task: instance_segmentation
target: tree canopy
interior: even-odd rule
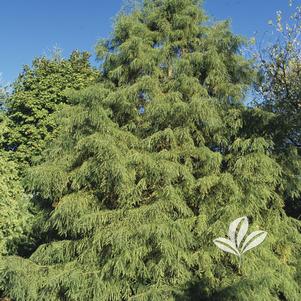
[[[26,65],[16,81],[12,85],[13,92],[5,97],[4,106],[8,118],[7,131],[1,147],[9,153],[11,159],[18,162],[22,168],[33,163],[35,157],[39,156],[44,149],[48,141],[52,139],[56,127],[56,123],[53,117],[53,113],[57,111],[63,103],[68,103],[68,99],[65,95],[65,89],[80,89],[96,82],[98,76],[98,72],[90,66],[89,59],[90,55],[86,52],[73,51],[69,59],[63,59],[56,55],[52,58],[41,57],[34,60],[31,67]]]
[[[282,167],[273,156],[273,140],[249,131],[242,99],[254,75],[251,65],[238,51],[244,40],[230,32],[228,21],[209,24],[198,0],[146,0],[132,12],[119,14],[111,38],[100,42],[97,48],[98,58],[102,61],[100,82],[79,91],[69,91],[67,97],[70,104],[55,114],[61,122],[56,137],[38,165],[31,168],[26,177],[28,190],[51,211],[45,223],[45,228],[51,235],[38,246],[28,259],[15,256],[5,257],[1,264],[0,283],[6,295],[17,301],[98,300],[108,301],[133,300],[247,300],[298,300],[300,296],[300,251],[301,247],[300,222],[287,216],[284,210]],[[212,240],[225,234],[229,222],[245,214],[252,223],[251,229],[266,229],[269,237],[261,247],[247,255],[241,268],[236,259],[218,250]]]
[[[262,126],[269,121],[270,111],[263,109],[246,107],[242,101],[256,74],[251,63],[239,51],[245,40],[231,32],[228,22],[210,23],[198,0],[144,0],[140,5],[120,14],[116,19],[111,37],[100,41],[96,49],[101,65],[99,78],[63,93],[65,105],[51,112],[51,120],[58,122],[55,134],[46,148],[41,146],[39,162],[27,170],[23,179],[27,191],[32,194],[32,202],[40,204],[44,216],[33,225],[48,234],[39,239],[29,255],[16,254],[0,258],[0,287],[6,296],[16,301],[77,301],[92,300],[113,301],[246,300],[298,300],[301,295],[301,248],[300,221],[288,215],[285,210],[287,188],[292,179],[287,176],[286,166],[279,158],[277,139]],[[264,243],[244,256],[242,266],[235,256],[220,251],[212,241],[226,235],[229,224],[240,216],[248,216],[251,231],[264,229],[269,234]],[[16,116],[19,109],[9,117]]]
[[[32,216],[29,211],[29,196],[26,195],[22,186],[20,179],[17,174],[17,168],[15,163],[10,161],[2,155],[0,158],[0,257],[9,254],[14,254],[20,241],[25,240],[27,234],[30,230]],[[0,114],[0,143],[3,139],[3,133],[6,132],[6,118]]]
[[[289,21],[285,21],[280,11],[278,12],[276,22],[273,27],[277,35],[273,37],[274,41],[257,55],[258,80],[255,84],[257,94],[255,106],[257,110],[251,110],[252,130],[270,138],[274,144],[274,157],[281,166],[283,170],[282,177],[284,181],[284,195],[287,214],[301,219],[301,79],[300,75],[301,69],[301,46],[299,37],[301,33],[301,7],[296,6],[294,13],[290,16]]]

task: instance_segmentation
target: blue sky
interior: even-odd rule
[[[107,37],[112,30],[112,24],[113,18],[119,10],[122,4],[123,0],[112,0],[106,1],[96,0],[2,0],[0,4],[0,35],[1,39],[0,58],[0,72],[4,81],[9,82],[13,81],[21,70],[24,64],[30,64],[33,58],[48,53],[56,46],[63,50],[63,56],[67,56],[75,49],[93,51],[98,38]],[[277,10],[288,11],[288,0],[207,0],[204,5],[208,14],[218,20],[225,19],[231,19],[233,32],[249,37],[253,36],[256,31],[260,38],[268,28],[267,21],[273,19]]]

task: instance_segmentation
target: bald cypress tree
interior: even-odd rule
[[[300,276],[297,272],[300,249],[300,223],[286,216],[280,192],[282,184],[280,167],[270,156],[272,143],[260,137],[248,137],[242,134],[248,125],[242,122],[243,105],[241,101],[252,76],[250,65],[238,52],[243,40],[231,33],[227,21],[209,25],[206,17],[197,0],[145,0],[141,8],[118,16],[111,39],[100,42],[97,48],[98,55],[102,62],[102,82],[78,92],[70,92],[69,98],[73,105],[60,112],[61,127],[59,135],[45,155],[44,163],[31,169],[27,180],[35,198],[53,208],[44,228],[54,234],[28,258],[7,257],[1,262],[0,281],[8,296],[17,301],[56,300],[140,300],[297,300],[300,296]],[[213,243],[213,239],[225,235],[230,222],[244,214],[252,221],[251,230],[264,229],[269,233],[264,245],[247,255],[241,268],[235,257],[220,251]]]

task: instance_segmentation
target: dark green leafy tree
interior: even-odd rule
[[[10,158],[19,163],[21,167],[32,164],[34,157],[39,156],[48,141],[52,139],[56,125],[52,114],[57,111],[62,103],[68,103],[68,99],[65,95],[66,88],[75,89],[79,89],[96,82],[99,73],[91,67],[89,61],[90,54],[83,52],[73,51],[69,59],[63,59],[56,55],[49,59],[45,57],[35,59],[31,66],[25,66],[23,71],[13,85],[13,90],[4,103],[5,109],[9,118],[8,131],[2,143],[1,147],[10,153]]]
[[[301,242],[299,222],[287,217],[283,209],[284,200],[278,191],[282,184],[281,167],[271,156],[272,142],[261,137],[248,137],[242,114],[244,110],[241,100],[252,77],[251,65],[238,53],[243,39],[232,34],[226,21],[209,25],[199,2],[195,0],[145,0],[141,8],[118,16],[111,39],[100,42],[97,51],[102,62],[102,81],[96,85],[67,95],[73,105],[60,112],[60,130],[49,151],[45,154],[43,163],[31,169],[27,178],[28,185],[36,198],[54,208],[44,225],[54,236],[39,246],[29,259],[11,256],[3,260],[0,281],[7,295],[17,301],[100,300],[105,301],[218,300],[276,300],[298,300],[300,296],[300,276],[298,272]],[[225,235],[231,221],[245,214],[251,222],[250,232],[260,228],[268,232],[268,238],[259,248],[246,256],[240,270],[237,259],[217,249],[212,240]]]
[[[26,246],[30,246],[29,234],[31,231],[31,227],[33,223],[33,217],[29,210],[30,205],[29,198],[25,193],[17,173],[17,169],[15,163],[1,156],[0,159],[0,263],[1,261],[3,256],[17,254],[19,249],[20,245]],[[0,284],[0,301],[1,299],[3,287]],[[0,134],[3,127],[3,122],[0,125]],[[0,265],[0,269],[3,267]]]
[[[0,255],[13,254],[16,252],[18,243],[22,240],[25,240],[27,233],[30,229],[29,225],[31,216],[28,210],[29,206],[29,199],[24,192],[17,174],[17,170],[14,163],[3,158],[0,158]]]
[[[32,218],[32,216],[29,212],[29,198],[25,193],[17,173],[16,164],[10,161],[2,155],[0,157],[0,257],[4,255],[16,253],[18,245],[22,240],[26,240],[26,236],[30,229]],[[6,118],[1,113],[0,118],[0,142],[2,142],[3,134],[7,131],[6,126]]]

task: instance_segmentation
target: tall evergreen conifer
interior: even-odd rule
[[[145,0],[141,9],[118,16],[111,39],[101,42],[96,50],[102,62],[102,83],[68,95],[74,104],[60,114],[62,125],[59,135],[43,164],[33,168],[28,176],[28,183],[36,198],[55,208],[44,227],[53,233],[53,239],[39,246],[30,258],[6,257],[2,264],[0,278],[8,296],[18,301],[96,300],[108,301],[135,300],[139,301],[184,300],[298,300],[300,296],[300,276],[297,271],[301,240],[298,230],[300,223],[287,217],[283,210],[283,201],[278,193],[281,186],[281,167],[270,157],[271,143],[262,138],[250,138],[239,135],[244,129],[241,116],[243,106],[240,101],[252,76],[249,64],[238,54],[242,39],[232,34],[227,22],[206,25],[207,20],[197,0]],[[219,251],[211,240],[226,235],[229,222],[246,214],[252,223],[251,229],[265,229],[269,235],[262,247],[246,256],[240,270],[236,258]]]

